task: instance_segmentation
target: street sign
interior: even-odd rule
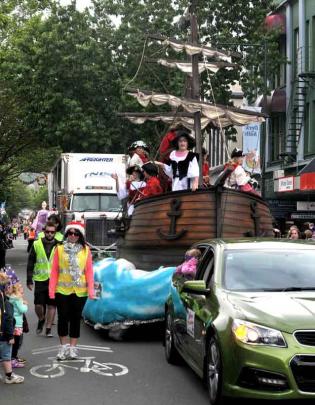
[[[274,191],[277,192],[284,192],[293,191],[294,189],[294,176],[287,176],[289,177],[285,177],[275,180],[274,186],[275,185]]]
[[[315,211],[315,202],[305,201],[297,201],[297,211]]]

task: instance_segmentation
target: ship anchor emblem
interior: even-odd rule
[[[182,229],[180,232],[176,233],[176,227],[177,219],[182,215],[182,211],[180,210],[181,202],[181,201],[177,199],[173,199],[171,202],[171,211],[167,213],[167,216],[171,219],[170,224],[169,233],[167,234],[162,231],[161,228],[157,230],[157,234],[159,235],[161,239],[170,240],[175,240],[181,238],[187,231],[186,229]]]

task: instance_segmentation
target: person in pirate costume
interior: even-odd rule
[[[228,177],[225,182],[225,187],[231,188],[242,191],[257,194],[256,192],[250,183],[251,179],[242,166],[243,162],[243,151],[237,148],[232,151],[230,161],[225,164],[225,169],[229,167],[232,171]]]
[[[142,170],[144,174],[146,185],[139,194],[137,201],[138,201],[145,198],[163,194],[163,189],[157,176],[158,176],[158,167],[152,162],[148,162],[142,166]]]
[[[136,166],[143,167],[141,166],[149,161],[149,160],[148,156],[150,152],[150,151],[146,143],[140,140],[133,143],[130,147],[134,152],[128,164],[129,167]]]
[[[190,188],[193,192],[198,188],[199,170],[198,159],[198,155],[190,151],[195,145],[195,141],[186,130],[181,130],[176,132],[176,138],[171,142],[176,149],[169,155],[170,164],[168,165],[160,162],[156,162],[157,165],[162,168],[167,175],[172,179],[172,191],[186,190]]]
[[[141,168],[138,166],[131,166],[125,171],[129,177],[127,181],[122,185],[117,174],[112,174],[112,178],[116,181],[116,185],[117,195],[119,200],[125,200],[127,197],[127,210],[128,216],[132,216],[134,209],[134,203],[139,195],[146,186],[146,182],[143,181],[144,177]]]

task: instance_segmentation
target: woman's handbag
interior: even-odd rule
[[[29,331],[29,327],[27,319],[25,314],[23,314],[23,333],[28,333]]]

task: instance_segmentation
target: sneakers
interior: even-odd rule
[[[67,344],[65,345],[60,345],[60,347],[57,355],[56,358],[58,361],[62,361],[67,359],[68,357],[69,345]]]
[[[20,362],[16,359],[12,359],[11,364],[12,364],[12,368],[23,368],[26,366],[21,362]]]
[[[38,323],[36,331],[36,334],[40,334],[42,333],[45,322],[45,319],[41,320],[39,320]]]
[[[51,331],[51,328],[46,328],[46,337],[50,337],[49,338],[53,337],[53,335]]]
[[[9,377],[5,376],[4,381],[5,384],[16,384],[23,383],[24,381],[24,377],[22,376],[17,375],[13,373],[12,372],[11,377]]]
[[[69,348],[68,359],[74,360],[78,358],[78,351],[77,347],[73,346],[70,346]]]

